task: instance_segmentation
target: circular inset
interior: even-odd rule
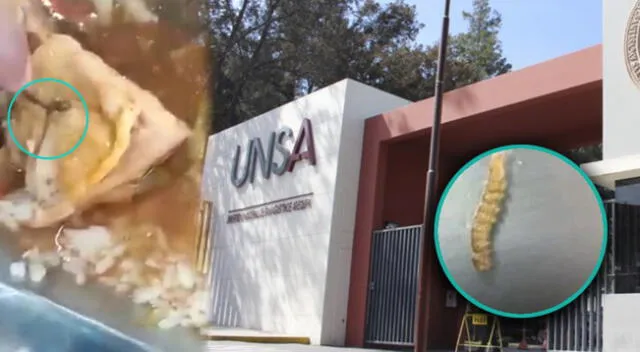
[[[577,165],[558,153],[542,147],[527,145],[512,145],[491,150],[478,156],[466,164],[452,179],[444,191],[436,212],[434,237],[437,257],[447,277],[453,285],[469,302],[495,315],[511,318],[534,318],[551,313],[569,304],[585,290],[597,274],[604,258],[607,244],[608,221],[603,203],[595,187],[588,177]]]
[[[7,129],[12,140],[21,151],[31,157],[43,160],[56,160],[67,156],[74,152],[79,147],[86,137],[89,125],[89,109],[85,99],[79,91],[69,83],[59,79],[53,78],[40,78],[27,83],[16,92],[10,102],[7,113]],[[44,82],[53,82],[61,84],[72,90],[77,95],[81,102],[85,111],[85,126],[78,142],[74,145],[66,152],[59,155],[49,156],[43,156],[37,155],[31,152],[26,148],[22,146],[15,136],[11,124],[11,111],[18,96],[29,87],[37,83],[41,83]]]

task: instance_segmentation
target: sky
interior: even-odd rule
[[[503,25],[500,33],[503,49],[503,54],[516,70],[595,45],[602,42],[602,0],[490,0],[490,5],[502,15]],[[433,44],[439,39],[445,0],[405,0],[405,2],[416,6],[419,21],[425,24],[418,38],[421,44]],[[462,11],[470,11],[472,7],[472,0],[451,0],[450,25],[451,35],[466,30],[467,25],[462,16]],[[393,0],[382,0],[381,2],[390,2]]]

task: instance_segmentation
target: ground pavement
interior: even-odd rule
[[[264,332],[239,328],[209,327],[202,330],[203,334],[210,337],[213,341],[207,341],[205,351],[228,352],[337,352],[389,352],[388,350],[335,347],[308,345],[308,338]],[[515,352],[519,350],[506,347],[502,352]],[[429,351],[432,352],[452,352],[450,351]]]
[[[207,342],[205,351],[236,352],[325,352],[378,352],[382,350],[330,347],[309,345],[309,338],[297,336],[280,334],[240,328],[216,327],[208,327],[202,329],[201,333],[213,340]]]
[[[293,344],[266,344],[224,341],[211,341],[207,343],[205,351],[228,352],[312,352],[379,352],[383,350],[334,347],[317,346]]]
[[[317,346],[293,344],[265,344],[240,342],[222,341],[211,341],[207,343],[205,351],[228,352],[313,352],[382,352],[383,350],[334,347]],[[505,348],[502,352],[523,352],[513,348]],[[530,350],[533,351],[541,351],[539,350]],[[438,351],[441,352],[447,352],[445,351]]]

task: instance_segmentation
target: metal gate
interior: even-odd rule
[[[602,352],[602,324],[603,320],[602,295],[609,293],[640,293],[640,206],[616,203],[608,200],[605,205],[609,219],[609,242],[604,262],[599,273],[586,291],[570,305],[547,317],[548,351]],[[366,345],[408,347],[413,345],[414,335],[413,330],[419,255],[418,249],[421,226],[413,226],[381,230],[373,232],[365,339]]]
[[[569,351],[602,352],[602,324],[603,320],[602,295],[609,293],[631,293],[640,292],[640,239],[640,206],[614,203],[608,200],[605,204],[609,220],[609,239],[607,253],[599,274],[588,289],[575,301],[565,308],[549,316],[548,321],[548,346],[550,351]]]
[[[365,339],[366,345],[391,346],[412,346],[414,339],[414,319],[419,260],[419,246],[421,225],[375,231],[373,234],[370,273]]]
[[[570,305],[549,316],[548,331],[548,346],[550,351],[592,351],[597,352],[602,351],[602,295],[607,293],[605,284],[606,278],[603,271],[600,272],[589,288]]]

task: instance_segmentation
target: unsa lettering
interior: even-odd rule
[[[294,135],[291,128],[285,127],[270,134],[269,141],[266,151],[260,138],[254,138],[249,141],[245,151],[245,163],[244,167],[240,168],[240,156],[242,153],[242,147],[238,144],[234,155],[231,173],[231,181],[234,186],[239,188],[248,182],[253,183],[255,179],[257,165],[259,165],[262,175],[265,179],[269,179],[272,174],[280,176],[287,172],[293,172],[297,162],[306,160],[312,165],[316,165],[316,158],[314,138],[311,121],[305,117],[302,122],[299,132],[295,140],[293,148],[290,152],[285,145],[286,142],[293,139]],[[280,161],[276,163],[275,158],[276,154],[280,154]],[[306,145],[306,150],[302,150],[303,145]]]

